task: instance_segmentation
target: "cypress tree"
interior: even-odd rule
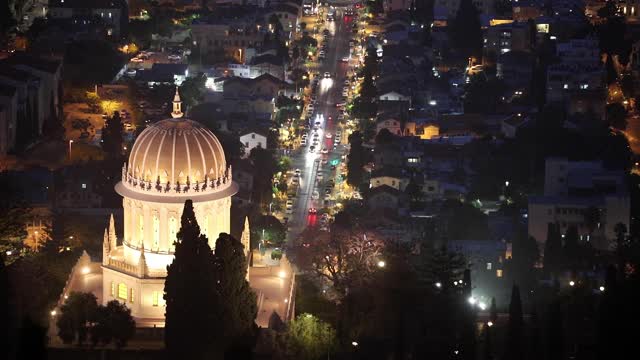
[[[605,281],[605,287],[598,310],[597,325],[596,359],[601,360],[617,358],[622,358],[622,354],[625,350],[621,348],[620,335],[621,323],[620,325],[621,316],[620,309],[621,305],[618,298],[617,273],[615,266],[609,265],[606,270]]]
[[[461,0],[458,10],[452,24],[451,31],[451,37],[453,45],[464,57],[465,61],[470,56],[480,57],[482,53],[483,40],[480,19],[478,10],[471,0]]]
[[[219,335],[227,340],[226,346],[236,347],[250,339],[254,329],[254,323],[257,313],[256,295],[252,291],[246,278],[247,264],[242,243],[230,235],[221,233],[216,242],[215,251],[215,276],[217,284],[217,293],[219,306],[216,310],[218,313],[217,317],[222,318]]]
[[[212,352],[217,349],[216,335],[220,334],[216,329],[220,323],[219,312],[213,311],[220,306],[215,286],[215,266],[214,257],[206,237],[200,234],[200,230],[194,213],[192,201],[186,200],[181,220],[181,228],[177,235],[174,260],[167,268],[167,275],[165,283],[164,297],[166,304],[165,344],[170,358],[201,359],[211,356]]]
[[[476,341],[475,318],[476,313],[474,307],[469,305],[467,302],[471,295],[472,286],[471,281],[471,273],[469,269],[465,269],[463,277],[463,285],[461,303],[462,308],[459,335],[460,335],[462,351],[461,351],[463,359],[470,360],[475,359],[476,355]]]
[[[580,255],[580,250],[578,229],[575,225],[571,225],[568,229],[565,235],[564,246],[563,250],[564,256],[570,269],[575,271],[579,261]]]
[[[549,222],[548,226],[547,239],[545,244],[544,259],[544,268],[546,272],[550,274],[555,276],[561,270],[562,260],[562,242],[560,233],[557,225]]]
[[[4,254],[0,254],[0,324],[2,324],[0,327],[0,358],[8,358],[10,350],[9,348],[12,332],[9,304],[9,281],[7,271],[4,260]]]
[[[107,118],[105,125],[102,131],[102,146],[104,151],[114,158],[119,158],[122,154],[123,145],[124,141],[123,136],[123,125],[118,111],[115,111],[112,116]]]
[[[486,360],[492,360],[493,358],[492,351],[493,353],[491,342],[491,327],[487,324],[485,324],[484,327],[485,339],[484,354],[483,359]]]
[[[60,212],[56,211],[53,215],[50,223],[45,227],[44,232],[47,238],[46,242],[42,245],[41,252],[47,255],[54,255],[60,252],[68,244],[69,232],[65,217]]]
[[[549,318],[548,339],[547,338],[548,349],[547,358],[550,360],[564,360],[564,348],[565,344],[564,339],[563,316],[560,300],[556,300],[550,305]]]
[[[496,324],[498,315],[497,311],[497,307],[495,297],[492,297],[491,301],[490,310],[490,321]]]
[[[524,325],[523,318],[522,305],[520,295],[519,286],[513,284],[511,298],[509,309],[509,315],[507,329],[507,336],[506,353],[505,358],[512,360],[524,359],[523,346],[523,331]]]

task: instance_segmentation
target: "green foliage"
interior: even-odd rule
[[[450,36],[454,47],[465,60],[469,57],[473,56],[478,58],[481,56],[483,43],[482,33],[478,10],[471,0],[461,0],[459,8],[452,23]]]
[[[487,216],[480,210],[468,203],[455,200],[448,200],[442,205],[442,211],[448,216],[447,239],[453,240],[488,239],[489,234]],[[465,226],[456,226],[456,224],[465,224]]]
[[[263,206],[263,207],[268,206],[272,198],[273,193],[272,186],[272,179],[278,167],[277,163],[272,152],[269,150],[257,147],[252,149],[249,157],[254,167],[254,183],[252,197],[254,202]]]
[[[363,166],[365,165],[365,150],[362,144],[362,138],[360,132],[356,131],[349,135],[350,151],[347,157],[347,181],[350,186],[357,188],[359,187],[363,180],[364,172]]]
[[[181,99],[188,109],[197,104],[202,102],[204,94],[206,90],[205,84],[207,79],[205,73],[201,73],[193,77],[189,77],[181,84],[180,89],[180,95]]]
[[[488,79],[484,74],[479,74],[471,77],[469,84],[465,87],[464,104],[465,113],[479,113],[486,114],[495,112],[499,106],[504,89],[503,83],[498,79],[493,77]]]
[[[440,283],[443,291],[447,292],[454,287],[453,282],[461,279],[466,265],[466,259],[461,254],[447,250],[445,246],[438,248],[423,248],[414,265],[418,274],[419,281],[424,288],[432,289],[436,283]]]
[[[511,299],[509,307],[509,316],[507,326],[507,341],[505,358],[512,359],[520,359],[524,358],[524,325],[522,305],[519,287],[514,284],[512,288]]]
[[[328,357],[335,351],[336,343],[336,332],[330,325],[312,315],[307,313],[303,313],[290,322],[286,331],[287,351],[293,358],[314,360]]]
[[[56,321],[58,329],[58,335],[65,344],[71,344],[75,341],[79,344],[84,344],[88,339],[90,328],[90,324],[95,320],[95,316],[98,306],[96,297],[91,293],[84,293],[72,292],[60,309],[60,314]]]
[[[120,158],[122,155],[124,139],[123,136],[123,124],[118,111],[115,111],[111,117],[106,119],[105,126],[102,130],[102,149],[114,159]]]
[[[84,85],[93,86],[97,84],[110,83],[121,68],[124,62],[123,56],[115,47],[112,43],[106,41],[94,40],[81,40],[70,43],[67,47],[64,58],[65,81],[77,85]]]
[[[551,274],[557,274],[562,268],[563,259],[562,244],[561,233],[557,224],[549,223],[548,225],[547,238],[545,243],[544,258],[544,267],[545,271]]]
[[[281,249],[273,249],[271,253],[271,259],[274,260],[281,260],[283,253]]]
[[[54,212],[52,215],[51,222],[45,226],[44,233],[46,240],[40,251],[48,256],[53,256],[64,250],[69,244],[70,231],[64,215],[59,212]]]
[[[511,262],[514,279],[525,291],[534,285],[535,278],[534,267],[540,256],[537,241],[532,237],[528,236],[526,228],[522,227],[517,230],[516,236],[512,242],[512,258]]]
[[[193,359],[202,359],[218,350],[216,346],[222,341],[217,335],[222,328],[220,314],[213,309],[219,309],[222,305],[217,294],[216,281],[216,267],[214,257],[206,237],[200,234],[200,228],[197,223],[191,200],[186,200],[181,220],[181,228],[177,235],[174,260],[167,268],[167,275],[165,283],[164,298],[166,302],[166,310],[165,343],[168,353],[175,357],[187,357]]]
[[[291,71],[290,78],[296,85],[297,89],[301,89],[308,86],[310,82],[310,77],[309,73],[305,70],[300,68],[296,68]]]
[[[14,329],[12,327],[10,322],[12,310],[10,306],[10,295],[11,297],[9,279],[3,255],[0,255],[0,324],[4,324],[0,329],[0,355],[5,358],[9,357],[5,354],[9,353],[10,335]]]
[[[286,228],[276,217],[269,215],[261,215],[251,220],[251,229],[255,236],[261,239],[264,234],[264,239],[268,244],[270,246],[280,247],[284,244],[286,237]]]
[[[628,122],[627,121],[627,111],[623,104],[619,103],[611,103],[606,105],[606,110],[607,121],[610,127],[620,130],[626,130]]]
[[[91,334],[91,339],[94,345],[99,343],[103,345],[107,345],[113,342],[118,350],[126,346],[128,342],[133,336],[135,332],[135,322],[131,315],[131,310],[127,308],[124,304],[116,300],[110,300],[105,307],[101,305],[97,308]]]
[[[255,319],[257,315],[257,302],[256,294],[252,291],[246,278],[247,270],[247,261],[242,244],[230,235],[222,233],[216,242],[215,251],[215,275],[219,307],[213,309],[221,320],[222,331],[216,336],[224,338],[228,344],[233,345],[247,340],[253,335]]]

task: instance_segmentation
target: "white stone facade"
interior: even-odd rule
[[[191,120],[179,120],[182,116],[179,97],[175,96],[173,119],[165,120],[151,126],[140,135],[133,148],[121,182],[116,185],[116,191],[123,196],[124,220],[124,232],[119,246],[112,216],[109,231],[105,231],[103,246],[103,304],[115,299],[125,303],[131,310],[138,327],[164,326],[164,284],[167,266],[173,262],[176,236],[181,226],[182,211],[186,200],[192,200],[197,220],[203,235],[207,236],[212,249],[220,233],[230,233],[230,218],[231,198],[237,191],[238,185],[231,180],[231,171],[227,168],[222,147],[207,146],[211,153],[202,150],[202,139],[210,138],[217,143],[215,136]],[[170,187],[151,185],[153,177],[164,177],[163,182],[177,177],[176,173],[185,166],[193,182],[172,182]],[[139,160],[139,151],[153,160],[154,173],[150,175],[138,170],[148,168],[144,161],[132,171],[131,166]],[[144,139],[157,134],[160,139],[173,137],[173,146],[167,147]],[[176,145],[178,136],[186,144],[198,144],[196,152],[187,145],[180,147]],[[171,171],[159,176],[162,163],[170,164]],[[210,172],[195,173],[198,167],[205,169],[213,168]],[[146,180],[142,176],[151,178]]]

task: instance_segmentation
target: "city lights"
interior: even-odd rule
[[[570,281],[569,284],[571,287],[575,286],[575,282],[574,281]]]
[[[442,286],[443,285],[439,282],[435,283],[435,285],[437,288],[441,288]]]
[[[384,268],[386,265],[385,261],[381,260],[379,262],[378,260],[377,266],[380,268]]]
[[[488,327],[492,327],[493,326],[493,322],[491,321],[490,321],[487,323]]]
[[[87,266],[86,266],[82,268],[81,272],[86,275],[87,274],[90,272],[90,268]]]
[[[278,274],[279,277],[281,278],[285,278],[286,276],[286,272],[283,270],[281,270]]]

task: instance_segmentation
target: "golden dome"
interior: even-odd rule
[[[202,182],[206,176],[208,180],[221,178],[225,176],[227,168],[223,147],[212,132],[197,122],[179,117],[163,120],[149,126],[139,135],[134,144],[130,154],[126,173],[136,179],[155,183],[159,180],[162,185],[168,182],[172,184],[189,182],[191,183]]]

